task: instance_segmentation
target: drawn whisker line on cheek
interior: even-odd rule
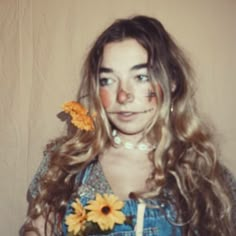
[[[154,110],[154,108],[152,108],[142,111],[137,111],[139,112],[135,111],[136,112],[128,111],[110,111],[109,113],[109,111],[106,113],[112,114],[116,114],[127,113],[140,114],[150,112]]]
[[[142,112],[139,113],[146,113],[150,112],[154,110],[154,108],[151,108]]]

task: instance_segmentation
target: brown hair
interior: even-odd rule
[[[23,228],[32,230],[31,222],[42,214],[48,222],[59,215],[64,216],[66,204],[75,190],[74,181],[76,174],[84,168],[97,155],[105,148],[111,145],[111,128],[99,98],[97,77],[102,58],[104,48],[108,43],[120,41],[130,38],[134,39],[148,51],[148,68],[153,84],[159,83],[162,90],[162,102],[158,113],[153,121],[145,130],[145,135],[151,140],[155,140],[159,144],[157,149],[149,155],[153,165],[153,172],[147,182],[150,192],[138,194],[142,198],[158,196],[173,203],[176,209],[177,217],[175,224],[182,221],[183,235],[189,236],[196,235],[220,236],[227,235],[232,235],[230,215],[230,201],[220,173],[221,166],[217,158],[217,152],[213,143],[213,137],[209,129],[199,117],[195,107],[192,69],[182,51],[167,32],[159,21],[153,18],[144,16],[136,16],[132,18],[117,20],[98,37],[88,55],[83,68],[83,75],[77,99],[88,108],[90,113],[96,110],[97,116],[95,122],[95,132],[85,132],[74,129],[69,123],[68,135],[56,141],[56,150],[52,151],[48,169],[40,181],[41,193],[30,203],[27,221]]]

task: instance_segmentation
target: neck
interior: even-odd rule
[[[122,137],[122,140],[127,141],[138,144],[140,142],[148,142],[145,140],[144,139],[142,132],[137,133],[133,134],[128,134],[120,132],[119,131],[114,129],[114,130],[112,131],[117,132],[117,137],[118,135],[121,139]]]

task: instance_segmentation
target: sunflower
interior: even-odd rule
[[[66,216],[65,222],[68,226],[68,232],[72,232],[75,236],[79,231],[84,230],[85,223],[87,218],[86,212],[79,200],[80,199],[76,198],[75,202],[71,203],[73,204],[71,205],[74,210],[74,214],[69,214],[71,215]]]
[[[65,112],[70,113],[70,112],[75,113],[85,114],[83,115],[87,114],[87,110],[79,103],[74,101],[69,101],[71,102],[66,102],[68,103],[63,104],[63,108]]]
[[[87,115],[76,114],[72,114],[74,115],[70,115],[72,116],[72,121],[71,119],[72,124],[73,124],[77,127],[83,130],[90,131],[88,130],[93,130],[94,128],[93,121],[91,117]]]
[[[93,130],[94,130],[94,126],[92,118],[87,114],[88,112],[80,103],[73,101],[72,101],[64,104],[63,107],[64,112],[69,113],[72,119],[71,121],[76,127],[86,131]]]
[[[113,229],[115,223],[116,224],[120,224],[124,223],[125,219],[125,215],[120,211],[124,205],[124,203],[118,199],[115,195],[111,195],[105,194],[102,197],[100,194],[96,194],[96,199],[94,200],[89,201],[88,206],[85,207],[85,209],[90,210],[87,215],[88,222],[89,221],[91,221],[98,224],[101,230],[109,230]]]

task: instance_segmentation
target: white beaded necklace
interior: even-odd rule
[[[117,130],[113,130],[112,132],[113,140],[116,145],[120,145],[125,146],[123,147],[130,150],[133,149],[137,149],[141,151],[151,151],[155,149],[156,149],[156,145],[148,144],[143,143],[135,144],[132,143],[127,141],[127,142],[122,141],[121,137],[117,135],[119,134],[118,133]]]

